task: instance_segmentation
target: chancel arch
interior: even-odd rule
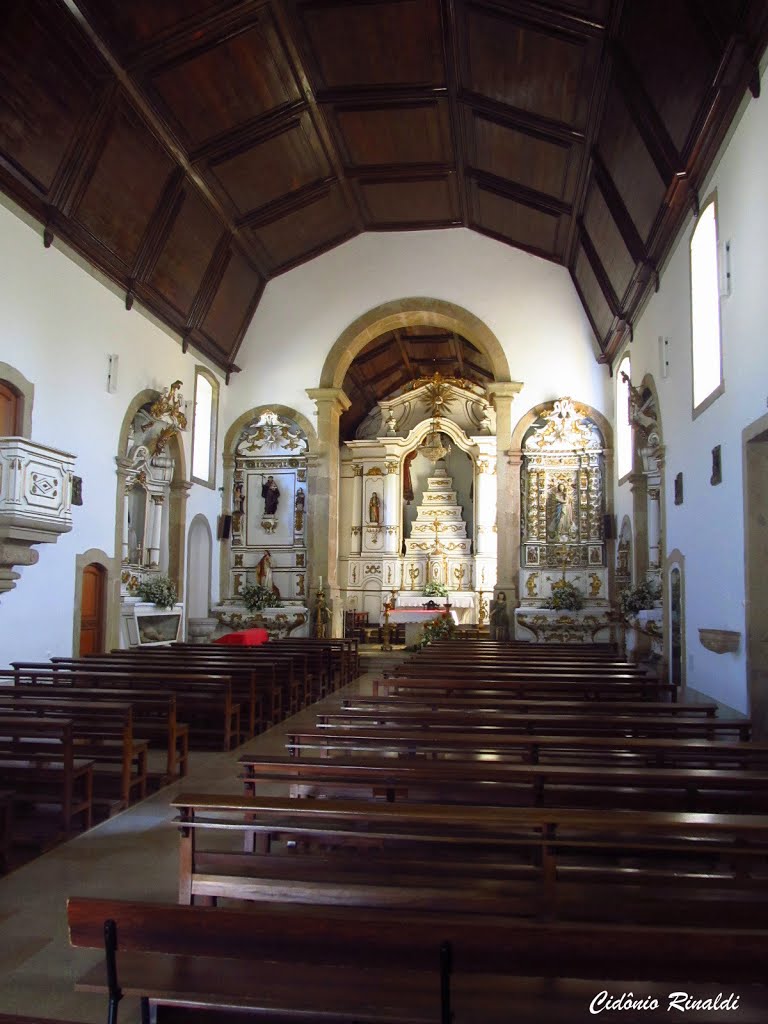
[[[445,377],[469,378],[479,372],[487,401],[495,414],[495,450],[491,458],[498,488],[507,488],[508,463],[497,454],[509,445],[512,402],[523,385],[510,380],[509,363],[499,340],[485,324],[468,310],[446,301],[430,298],[412,297],[391,301],[368,311],[350,324],[333,345],[324,364],[319,388],[307,390],[318,406],[318,467],[322,478],[328,481],[327,491],[319,496],[321,515],[316,517],[313,538],[315,564],[328,580],[334,615],[334,631],[340,631],[343,614],[341,588],[348,582],[339,578],[338,572],[345,531],[354,527],[345,508],[339,508],[340,440],[352,440],[340,435],[340,422],[353,405],[352,385],[358,380],[361,393],[367,389],[368,414],[379,417],[382,436],[393,428],[386,420],[390,410],[380,400],[396,399],[406,385],[437,370]],[[498,539],[498,584],[511,587],[507,542],[512,511],[506,504],[497,509],[495,525]],[[384,369],[375,374],[370,370],[380,351],[388,348],[397,354],[396,371],[387,377]],[[427,359],[428,371],[413,355],[420,345],[435,345],[437,337],[446,350]],[[403,465],[387,472],[391,511],[394,491],[401,493]],[[402,541],[401,513],[398,509],[398,523],[384,522],[389,546]],[[484,431],[478,422],[467,436]],[[389,585],[386,570],[382,578],[382,588]],[[362,479],[351,487],[363,488]],[[366,363],[365,374],[358,371]],[[465,359],[467,350],[474,354]]]

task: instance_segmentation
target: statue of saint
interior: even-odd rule
[[[508,642],[510,638],[509,635],[509,622],[506,595],[503,591],[499,591],[490,606],[489,625],[490,639],[499,642]]]
[[[265,503],[264,514],[272,516],[276,514],[280,495],[280,492],[271,474],[262,486],[261,493]]]
[[[326,639],[331,618],[331,613],[326,603],[324,591],[318,589],[315,606],[315,636],[319,639]]]
[[[274,589],[270,551],[266,550],[264,554],[257,564],[255,568],[256,579],[258,584],[273,593]]]
[[[572,498],[565,483],[561,481],[557,485],[552,493],[552,508],[547,527],[547,535],[550,540],[569,536],[573,522],[573,515]]]
[[[369,502],[369,523],[376,525],[380,525],[380,501],[377,492],[374,491],[371,496]]]

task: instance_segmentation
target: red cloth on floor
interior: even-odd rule
[[[269,639],[269,635],[267,630],[263,628],[253,628],[227,634],[212,641],[216,644],[227,645],[233,645],[256,646],[266,643]]]

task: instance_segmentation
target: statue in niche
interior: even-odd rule
[[[509,642],[509,621],[506,594],[500,590],[490,604],[489,625],[490,639],[497,642]]]
[[[317,639],[326,639],[331,617],[330,609],[328,608],[323,590],[318,590],[315,605],[315,635]]]
[[[380,525],[380,517],[381,513],[380,502],[377,492],[374,491],[371,495],[369,502],[369,522],[374,525]]]
[[[565,483],[561,481],[555,487],[551,493],[551,509],[547,526],[547,539],[554,540],[562,537],[569,538],[574,524],[572,493]]]
[[[245,500],[244,487],[242,479],[235,480],[233,491],[233,511],[241,514],[244,512]]]
[[[305,493],[303,487],[298,487],[295,498],[295,524],[294,529],[296,533],[301,533],[303,529],[305,506]]]
[[[280,492],[271,474],[262,486],[261,493],[265,503],[264,514],[268,516],[272,516],[276,515],[280,496]]]
[[[255,568],[256,579],[258,584],[270,592],[279,594],[274,584],[272,571],[271,554],[267,549],[257,564]]]

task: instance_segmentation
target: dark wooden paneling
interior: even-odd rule
[[[210,162],[210,170],[241,215],[253,210],[327,176],[329,168],[307,113],[290,122],[274,134],[257,142],[249,148],[225,159]]]
[[[476,225],[485,232],[520,247],[554,258],[561,257],[562,235],[560,228],[561,217],[530,206],[473,183],[473,205]]]
[[[238,0],[129,0],[75,0],[78,6],[117,52],[122,54],[136,49],[138,45],[146,43],[164,34],[169,34],[190,21],[237,5]]]
[[[614,316],[583,248],[579,245],[573,271],[573,275],[602,348],[605,340],[609,334],[614,320]]]
[[[464,65],[464,83],[467,89],[547,120],[583,129],[586,123],[591,84],[597,68],[598,48],[594,41],[555,31],[493,10],[473,6],[467,8]]]
[[[345,164],[363,166],[423,163],[449,163],[453,159],[448,110],[446,101],[436,101],[375,108],[339,106],[329,113],[335,121],[342,146],[343,157]]]
[[[624,299],[635,269],[635,263],[625,244],[618,228],[599,189],[593,184],[589,191],[584,211],[584,224],[612,286],[620,301]]]
[[[641,79],[643,87],[679,152],[683,151],[718,68],[719,54],[711,49],[700,32],[693,4],[671,3],[667,0],[644,0],[642,5],[627,5],[622,25],[622,43]]]
[[[270,16],[265,10],[246,30],[177,61],[151,75],[147,86],[156,101],[189,147],[193,148],[212,138],[219,137],[277,108],[299,99],[300,94]]]
[[[372,227],[403,225],[410,226],[443,224],[458,220],[459,208],[454,179],[447,177],[437,179],[414,181],[360,181],[358,185],[367,215],[367,224]]]
[[[236,248],[231,251],[226,268],[210,305],[200,325],[200,330],[210,338],[219,348],[228,353],[233,352],[247,326],[255,299],[260,293],[263,287],[263,282],[255,270],[240,252]]]
[[[318,79],[318,89],[406,84],[417,85],[442,85],[445,80],[441,23],[438,0],[400,0],[370,4],[347,0],[332,3],[322,2],[301,5],[299,9]]]
[[[73,220],[84,228],[124,264],[132,267],[139,245],[167,181],[175,166],[170,157],[127,101],[121,99],[115,111],[95,167],[73,212]]]
[[[105,70],[94,52],[90,49],[68,14],[58,3],[38,0],[7,0],[0,15],[0,154],[23,180],[42,197],[46,196],[76,134],[92,107],[99,78],[105,79]]]
[[[582,155],[582,146],[571,144],[508,125],[474,111],[468,113],[467,119],[470,144],[470,162],[481,170],[516,182],[524,186],[568,202],[572,201],[576,182],[576,175]]]
[[[266,253],[268,264],[272,272],[283,270],[305,257],[316,253],[351,236],[354,232],[352,221],[339,186],[334,186],[313,202],[298,209],[289,210],[285,215],[253,228],[250,232]]]
[[[598,143],[600,155],[622,199],[643,242],[647,242],[653,224],[666,191],[667,185],[661,178],[651,157],[617,89],[610,90]]]
[[[182,197],[180,207],[148,281],[149,285],[186,320],[213,254],[222,236],[222,224],[193,187],[188,184]]]

